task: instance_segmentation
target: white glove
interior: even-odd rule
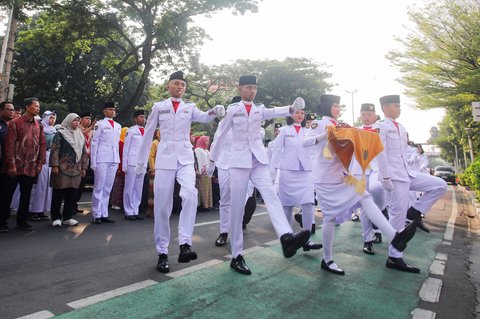
[[[213,107],[213,111],[216,115],[221,117],[225,116],[225,109],[223,105],[217,105]]]
[[[390,179],[383,179],[381,183],[382,183],[383,188],[388,191],[390,191],[394,190],[394,186],[392,180]]]
[[[138,163],[135,170],[136,175],[140,176],[141,175],[145,173],[146,171],[146,170],[143,163]]]
[[[293,103],[292,106],[292,108],[294,112],[299,110],[303,110],[305,107],[305,102],[302,97],[297,97]]]
[[[211,161],[209,161],[206,167],[206,175],[211,178],[213,175],[215,168],[215,163]]]

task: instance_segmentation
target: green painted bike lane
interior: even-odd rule
[[[346,276],[340,276],[329,273],[320,268],[321,251],[304,253],[301,249],[293,258],[284,259],[279,244],[269,246],[246,255],[245,258],[253,273],[249,276],[240,275],[230,269],[228,261],[124,295],[58,316],[60,318],[210,318],[310,318],[411,318],[410,312],[415,309],[419,301],[418,293],[429,272],[429,268],[435,256],[437,246],[441,243],[442,233],[436,232],[428,234],[418,231],[414,239],[410,242],[405,255],[406,261],[420,268],[421,274],[410,274],[388,269],[384,266],[387,256],[387,243],[375,245],[376,255],[370,256],[363,254],[362,248],[360,223],[349,222],[336,228],[335,236],[334,259],[346,272]],[[313,237],[317,241],[321,241],[321,230]]]

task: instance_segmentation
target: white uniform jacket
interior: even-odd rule
[[[336,184],[343,183],[347,172],[334,152],[329,148],[327,138],[317,143],[317,136],[325,132],[328,126],[334,125],[332,122],[333,118],[324,115],[321,120],[314,120],[310,129],[306,132],[303,144],[305,146],[311,146],[317,148],[318,152],[318,155],[314,161],[313,166],[313,183],[332,184]],[[331,155],[331,157],[325,157],[325,153]],[[328,147],[328,151],[324,149]]]
[[[90,147],[91,147],[91,166],[96,167],[98,163],[120,163],[119,144],[120,139],[121,127],[119,123],[115,122],[113,128],[109,121],[109,117],[99,121],[98,121],[94,127],[93,136]]]
[[[141,126],[136,125],[129,128],[126,135],[123,148],[122,165],[122,170],[125,171],[127,170],[127,166],[137,166],[139,152],[143,138],[140,130]]]
[[[226,133],[228,135],[222,140],[222,144],[220,147],[221,150],[217,160],[215,161],[215,165],[217,168],[226,170],[229,168],[230,156],[231,158],[230,150],[231,146],[233,143],[232,131],[231,130]],[[214,140],[211,146],[212,150],[215,144],[216,144],[216,140]]]
[[[211,110],[205,112],[198,109],[194,103],[185,102],[181,100],[176,112],[175,112],[170,98],[154,104],[145,127],[145,132],[140,151],[138,162],[146,167],[153,136],[156,128],[160,127],[161,140],[158,145],[155,163],[155,169],[177,169],[177,162],[183,165],[194,164],[193,147],[190,141],[190,128],[192,122],[208,123],[216,117],[215,113]]]
[[[280,129],[280,133],[275,140],[276,141],[272,156],[271,163],[276,168],[287,170],[293,170],[297,171],[301,170],[308,171],[312,171],[312,164],[311,151],[309,147],[303,147],[303,141],[307,130],[302,126],[297,134],[296,130],[293,124]]]
[[[263,164],[268,164],[268,158],[262,140],[261,122],[270,119],[278,117],[285,117],[290,115],[290,106],[283,107],[267,108],[262,104],[256,105],[253,103],[249,115],[242,101],[230,105],[227,110],[225,118],[221,121],[214,138],[217,141],[211,149],[211,160],[217,161],[221,152],[221,146],[229,130],[232,130],[234,140],[230,150],[231,154],[229,168],[252,168],[252,153],[258,161]]]
[[[376,126],[379,130],[380,137],[384,146],[384,151],[379,154],[377,158],[378,160],[379,178],[380,180],[388,178],[392,180],[410,182],[410,177],[416,177],[417,173],[410,169],[407,160],[407,148],[409,147],[407,143],[408,139],[406,130],[402,125],[398,123],[398,130],[391,118],[385,118],[385,120],[377,122]]]

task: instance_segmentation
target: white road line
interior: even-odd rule
[[[445,261],[438,260],[434,260],[431,265],[430,268],[430,273],[434,275],[444,276],[445,266]]]
[[[157,284],[157,282],[153,280],[147,280],[130,285],[109,291],[102,293],[89,297],[72,302],[66,304],[74,309],[79,309],[103,301],[135,291],[141,289]]]
[[[45,310],[38,312],[28,315],[16,318],[19,319],[42,319],[53,318],[55,315],[52,313],[46,310]]]
[[[438,302],[439,300],[440,295],[442,286],[442,280],[436,278],[428,277],[423,284],[421,288],[419,293],[421,300],[428,302]]]
[[[442,241],[441,243],[442,245],[446,245],[451,246],[451,242],[449,241]]]
[[[207,225],[219,223],[221,221],[219,220],[215,220],[213,221],[198,223],[193,226],[196,226],[194,227]],[[268,212],[265,212],[261,213],[253,214],[252,217],[264,215],[268,214]]]
[[[436,313],[431,311],[418,308],[416,308],[411,312],[412,318],[413,319],[435,319],[436,317]]]
[[[436,257],[435,255],[435,259],[445,261],[449,260],[448,259],[448,255],[444,253],[437,252]]]
[[[252,247],[251,247],[247,249],[243,250],[243,255],[247,255],[248,254],[265,248],[261,246],[254,246]],[[223,257],[231,259],[232,257],[232,255],[230,254]]]
[[[455,223],[458,213],[457,207],[456,194],[456,193],[453,187],[452,190],[452,212],[447,224],[447,227],[444,235],[444,239],[447,240],[451,241],[453,238]]]
[[[192,273],[205,268],[219,264],[224,262],[224,261],[216,259],[212,259],[212,260],[189,267],[170,273],[169,272],[166,276],[173,278],[175,278],[188,274]]]

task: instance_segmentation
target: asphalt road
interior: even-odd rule
[[[99,294],[148,280],[152,280],[160,285],[177,280],[155,271],[157,258],[153,242],[153,220],[147,218],[142,221],[126,221],[121,211],[111,211],[110,216],[118,222],[114,224],[92,225],[88,204],[82,206],[86,210],[84,214],[75,216],[81,223],[76,227],[52,228],[49,221],[33,222],[35,229],[32,233],[13,230],[0,236],[0,318],[15,318],[47,310],[51,314],[75,313],[69,303]],[[426,219],[433,231],[431,239],[424,233],[418,235],[414,245],[420,245],[422,238],[430,240],[433,250],[431,256],[438,252],[448,255],[444,276],[429,275],[433,278],[441,278],[443,283],[438,302],[421,301],[418,289],[410,294],[415,307],[436,313],[436,318],[474,318],[477,312],[477,297],[476,288],[480,282],[480,268],[478,264],[478,253],[480,249],[475,231],[475,218],[466,217],[472,212],[468,199],[457,188],[453,199],[451,189],[434,207]],[[172,272],[215,260],[224,262],[228,261],[229,247],[215,247],[214,242],[219,232],[218,210],[197,213],[193,245],[199,256],[198,260],[185,264],[177,264],[178,246],[177,232],[178,216],[174,214],[171,219],[172,237],[169,256]],[[259,203],[257,210],[245,233],[245,248],[254,247],[258,251],[252,254],[252,265],[256,265],[254,257],[262,254],[261,249],[267,252],[269,245],[276,242],[276,237],[264,207]],[[342,257],[345,263],[353,256],[367,261],[368,256],[361,254],[361,238],[347,236],[346,231],[352,229],[358,232],[361,224],[349,222],[337,229],[348,252],[350,258]],[[458,211],[452,240],[442,240],[454,208]],[[320,268],[321,253],[314,253],[310,259],[314,272],[325,274]],[[340,264],[347,272],[346,279],[355,282],[358,275],[348,277],[348,272],[355,268],[354,264]],[[228,276],[238,276],[228,268],[228,263],[218,265]],[[401,280],[412,281],[424,281],[420,277],[408,276]],[[262,275],[262,268],[259,264],[258,268],[252,267],[253,275]],[[378,269],[385,270],[383,256],[378,259]],[[91,194],[86,192],[83,201],[89,202]],[[371,303],[383,303],[378,297],[372,298]],[[321,214],[317,212],[317,226],[321,225]],[[388,287],[368,287],[368,289],[388,289]],[[321,229],[318,230],[316,240],[320,240]],[[385,251],[379,250],[378,254],[384,255]],[[294,224],[294,230],[299,230],[298,226]],[[427,276],[428,268],[422,273]],[[408,313],[413,309],[403,309]],[[275,263],[270,266],[275,269]],[[13,217],[10,225],[14,224]]]

